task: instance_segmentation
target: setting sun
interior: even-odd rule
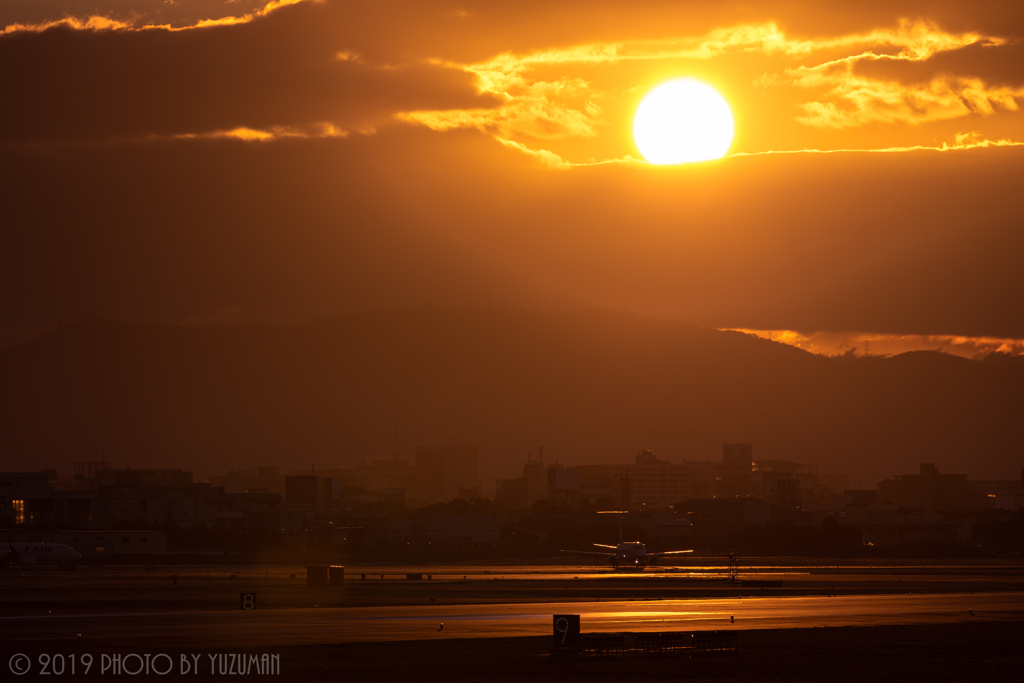
[[[690,78],[668,81],[653,89],[642,101],[636,112],[633,128],[635,142],[643,157],[651,163],[661,165],[701,161],[720,158],[727,152],[732,141],[734,126],[731,110],[722,96],[712,87]]]

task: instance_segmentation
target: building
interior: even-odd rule
[[[561,484],[563,495],[561,499],[565,500],[568,486],[568,481],[563,474],[560,478],[555,469],[567,469],[557,463],[551,464],[545,467],[543,463],[543,447],[539,459],[534,460],[531,453],[523,467],[523,476],[516,478],[496,481],[496,502],[511,510],[527,510],[540,500],[556,500],[559,483]],[[579,474],[577,472],[576,479],[578,489]]]
[[[556,463],[553,467],[549,467],[547,471],[548,477],[547,482],[547,498],[555,503],[574,508],[579,506],[581,490],[581,480],[579,468],[569,467]]]
[[[133,469],[129,466],[124,469],[105,468],[96,472],[94,479],[98,486],[141,486],[179,488],[189,488],[193,482],[193,476],[192,472],[179,469]]]
[[[545,466],[542,460],[529,460],[524,465],[522,477],[498,481],[496,500],[509,510],[531,509],[539,499],[574,508],[581,506],[625,510],[641,508],[668,508],[677,503],[693,497],[695,489],[705,495],[713,495],[715,489],[716,467],[714,462],[687,462],[675,463],[657,458],[653,451],[644,448],[635,457],[633,463],[566,466],[556,462]]]
[[[759,495],[761,491],[755,491],[750,477],[753,471],[753,446],[749,443],[741,443],[739,444],[723,444],[722,475],[717,483],[717,495],[723,497],[744,497],[752,495]]]
[[[44,521],[52,517],[54,506],[54,491],[49,471],[41,472],[14,472],[0,473],[0,527],[8,528],[19,525],[30,525]]]
[[[780,507],[799,510],[803,508],[803,501],[801,483],[799,479],[792,478],[776,480],[776,504]]]
[[[543,464],[543,449],[541,449],[539,461],[529,457],[527,462],[524,466],[523,472],[525,501],[522,507],[531,508],[538,500],[547,500],[549,495],[549,479],[547,471]]]
[[[279,468],[275,466],[261,466],[254,470],[231,470],[225,475],[214,475],[209,478],[210,485],[223,488],[225,493],[242,493],[259,491],[286,495],[285,476],[280,474]]]
[[[934,463],[921,463],[919,474],[898,475],[878,483],[878,496],[880,502],[930,510],[979,509],[986,507],[985,495],[972,489],[966,474],[941,474]]]
[[[878,494],[877,490],[872,490],[866,489],[860,490],[848,489],[843,492],[843,503],[847,506],[865,506],[878,504]]]
[[[689,467],[690,479],[691,497],[695,499],[712,498],[717,495],[717,483],[721,470],[721,464],[711,461],[686,461]]]
[[[985,498],[985,508],[996,509],[1015,510],[1019,507],[1024,506],[1024,480],[982,480],[969,482],[971,489]]]
[[[458,498],[459,488],[479,488],[479,459],[478,446],[467,444],[416,445],[416,500],[428,504],[440,502],[446,503]]]
[[[632,505],[659,507],[665,508],[691,498],[690,471],[688,463],[676,464],[658,459],[651,450],[645,449],[636,454],[631,479],[631,501]]]
[[[371,492],[387,492],[392,495],[401,492],[403,496],[413,497],[417,491],[417,469],[414,463],[407,460],[394,458],[385,460],[378,460],[367,463],[361,463],[353,469],[352,478],[354,486],[362,487]]]
[[[580,503],[592,506],[628,510],[633,507],[633,488],[634,464],[609,464],[581,465],[574,468],[580,472]]]
[[[284,510],[282,497],[274,492],[226,493],[222,488],[192,481],[192,473],[179,470],[145,470],[98,468],[91,475],[70,480],[68,488],[56,489],[50,483],[50,473],[0,473],[0,527],[19,530],[59,529],[85,529],[96,531],[129,528],[154,530],[174,527],[188,529],[200,526],[262,532],[292,532],[302,529],[302,516]]]
[[[755,463],[752,478],[754,489],[759,489],[755,496],[778,506],[796,509],[801,509],[804,503],[816,504],[830,502],[831,496],[830,490],[820,482],[816,466],[784,460],[760,460]]]
[[[320,478],[315,475],[286,475],[285,480],[285,504],[292,509],[301,509],[316,510],[321,500],[322,488],[320,484]]]

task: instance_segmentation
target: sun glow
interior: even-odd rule
[[[640,104],[635,115],[633,129],[635,142],[643,157],[652,164],[663,165],[702,161],[720,158],[728,151],[735,130],[731,110],[722,96],[710,86],[690,78],[665,82],[650,91]]]

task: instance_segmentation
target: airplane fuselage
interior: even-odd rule
[[[57,543],[9,543],[6,548],[0,545],[0,552],[7,551],[2,557],[6,564],[30,566],[38,562],[51,563],[73,562],[81,559],[81,555],[68,545]]]
[[[613,562],[616,566],[633,567],[643,568],[647,563],[647,556],[645,544],[638,542],[623,542],[616,545],[616,556]]]

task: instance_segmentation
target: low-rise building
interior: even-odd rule
[[[941,474],[934,463],[921,463],[919,474],[898,475],[880,482],[877,487],[880,501],[929,510],[981,509],[985,507],[986,496],[972,489],[966,474]]]

